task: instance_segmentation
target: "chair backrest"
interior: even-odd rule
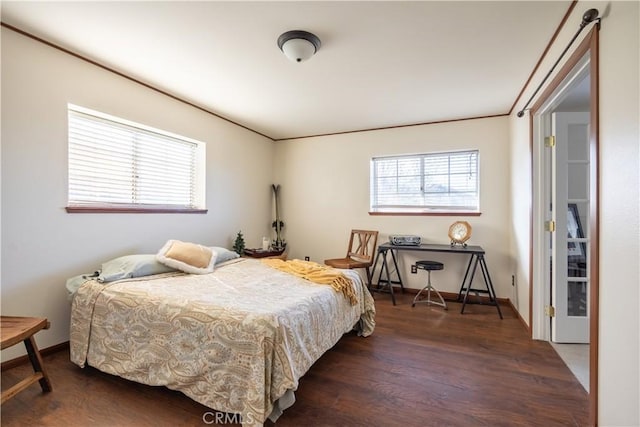
[[[368,230],[352,230],[351,232],[348,249],[347,257],[358,261],[371,263],[372,262],[377,243],[378,231]]]

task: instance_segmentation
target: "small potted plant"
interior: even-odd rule
[[[233,250],[240,255],[243,255],[245,250],[245,243],[244,238],[241,231],[240,230],[237,234],[235,241],[234,240]]]

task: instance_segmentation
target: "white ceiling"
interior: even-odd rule
[[[172,94],[269,137],[279,139],[508,113],[571,3],[567,1],[448,1],[380,2],[376,1],[194,2],[2,2],[2,21]],[[280,33],[295,29],[311,31],[321,39],[323,45],[315,56],[305,63],[288,62],[275,43]]]

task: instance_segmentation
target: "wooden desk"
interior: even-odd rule
[[[0,324],[1,350],[17,344],[22,341],[25,345],[29,358],[34,370],[34,374],[28,377],[1,393],[1,404],[36,382],[39,382],[43,392],[48,392],[52,390],[51,382],[44,368],[42,359],[34,338],[34,334],[40,330],[49,328],[50,324],[46,318],[0,316]]]
[[[476,294],[484,293],[489,295],[489,305],[495,305],[501,320],[503,317],[496,296],[485,258],[485,252],[483,248],[479,246],[467,246],[444,244],[424,244],[413,246],[408,246],[394,245],[389,242],[379,245],[374,263],[374,273],[380,259],[381,261],[380,271],[377,284],[378,290],[383,290],[388,289],[391,295],[393,304],[395,305],[395,298],[393,292],[393,284],[399,284],[403,293],[404,289],[397,262],[397,253],[400,251],[410,251],[433,252],[464,254],[469,255],[469,260],[465,274],[458,294],[457,301],[462,301],[461,313],[464,313],[466,304],[478,303],[468,300],[468,295],[471,290]],[[471,287],[478,265],[480,266],[486,289],[479,289]],[[389,262],[387,258],[391,253],[391,260],[395,269],[397,280],[392,280],[389,268]],[[384,282],[384,286],[380,288],[381,282]]]

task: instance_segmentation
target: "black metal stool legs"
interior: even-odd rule
[[[437,305],[443,307],[446,311],[447,307],[446,302],[437,289],[431,284],[431,271],[436,270],[441,270],[445,267],[442,263],[431,261],[416,261],[416,268],[427,270],[428,276],[427,285],[418,292],[412,303],[412,308],[418,303],[425,303],[428,305]],[[439,301],[430,299],[432,290],[438,296]],[[421,298],[421,294],[426,290],[427,298]]]

